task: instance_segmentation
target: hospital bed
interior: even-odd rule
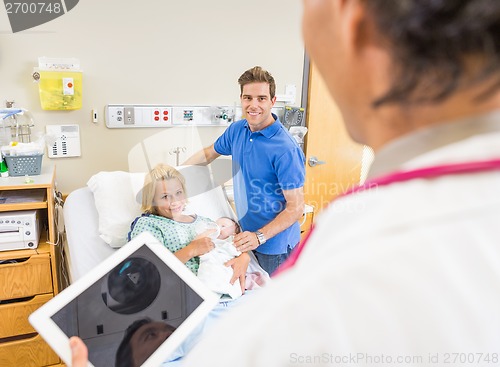
[[[127,243],[127,235],[132,221],[141,214],[141,191],[144,181],[145,173],[132,173],[120,171],[100,172],[90,178],[86,186],[71,192],[65,200],[63,211],[66,234],[66,241],[64,241],[64,251],[68,276],[68,282],[72,283],[91,271],[97,265]],[[204,166],[186,166],[178,168],[186,179],[186,189],[188,196],[187,212],[195,213],[215,220],[221,216],[236,217],[222,187],[214,183],[211,169]],[[183,343],[174,356],[179,359],[193,346],[202,335],[205,327],[218,318],[217,312],[222,312],[216,308],[209,316]],[[95,354],[113,366],[114,356],[107,344],[102,346],[94,346]],[[261,273],[265,283],[270,278],[259,265],[253,256],[248,271]],[[101,307],[105,307],[103,302],[97,302]],[[175,362],[164,364],[172,367]]]
[[[80,188],[70,193],[65,202],[63,211],[66,231],[66,239],[64,248],[70,284],[78,279],[126,243],[126,237],[132,221],[141,214],[140,205],[140,198],[141,190],[144,180],[144,173],[132,173],[120,171],[100,172],[90,178],[86,187]],[[222,187],[215,184],[209,167],[203,166],[188,166],[179,168],[186,180],[186,189],[189,197],[187,211],[208,217],[214,220],[222,216],[236,217]],[[264,272],[252,257],[251,270]]]

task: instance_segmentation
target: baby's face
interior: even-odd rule
[[[220,229],[220,234],[217,239],[225,239],[235,234],[236,230],[236,224],[231,220],[227,218],[220,218],[215,222],[219,225]]]

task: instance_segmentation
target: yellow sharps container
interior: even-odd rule
[[[47,62],[43,63],[39,62],[39,70],[34,74],[38,73],[38,81],[40,100],[42,109],[47,110],[76,110],[82,107],[82,70],[75,70],[75,65],[61,62]]]

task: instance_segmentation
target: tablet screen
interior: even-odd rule
[[[47,326],[60,329],[66,338],[76,335],[84,341],[89,351],[89,360],[94,367],[129,366],[141,366],[161,345],[165,353],[162,360],[167,360],[170,353],[184,340],[215,304],[210,293],[206,293],[204,287],[189,270],[160,244],[136,244],[132,252],[130,246],[133,241],[117,252],[122,252],[128,246],[128,254],[108,260],[105,271],[101,268],[101,275],[97,277],[83,278],[73,285],[80,288],[68,295],[66,290],[54,298],[65,297],[65,301],[51,307],[50,302],[43,307],[49,310],[39,310],[41,315],[31,317],[32,324],[56,351],[61,342],[50,341],[50,333],[44,331],[44,317],[48,316]],[[191,320],[188,328],[184,324],[198,309],[198,315]],[[163,347],[171,339],[175,339],[169,349]],[[201,307],[208,299],[212,300],[210,307]]]

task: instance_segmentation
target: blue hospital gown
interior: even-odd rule
[[[193,222],[189,223],[178,222],[168,218],[151,214],[145,214],[135,219],[131,225],[131,229],[128,235],[128,239],[130,240],[143,232],[147,231],[151,233],[169,250],[173,253],[187,246],[197,235],[196,228],[207,223],[214,223],[211,219],[205,217],[194,215]],[[199,257],[195,257],[187,261],[186,265],[196,276],[199,268]]]

